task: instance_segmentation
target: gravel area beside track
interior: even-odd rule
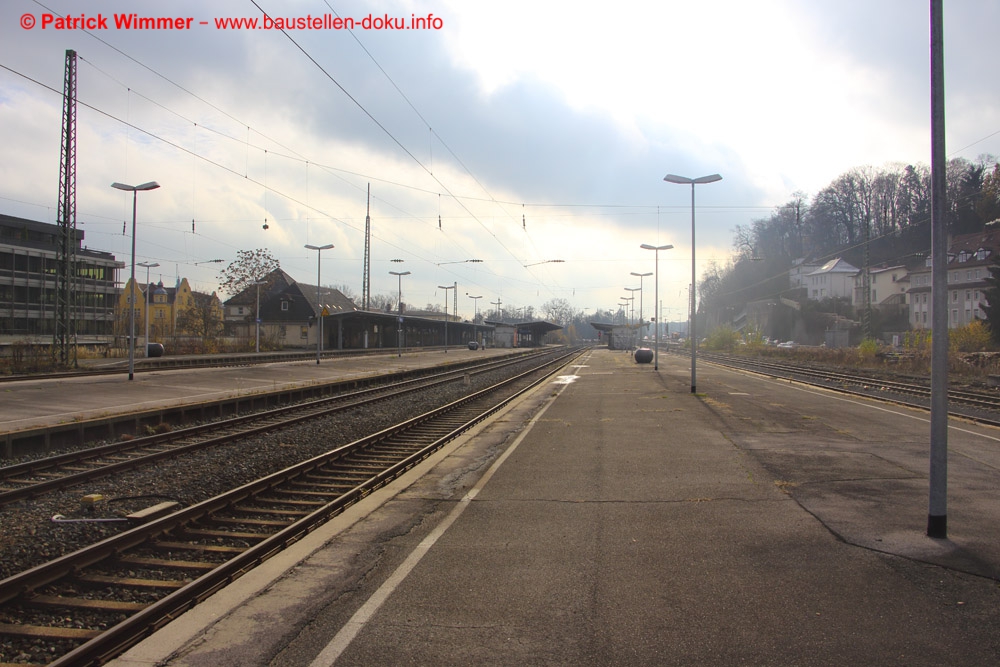
[[[499,372],[471,377],[471,386],[459,380],[441,388],[423,390],[420,394],[381,403],[376,411],[361,408],[304,423],[262,436],[257,436],[112,477],[101,479],[69,491],[3,507],[0,529],[0,578],[4,578],[129,528],[129,523],[120,520],[126,514],[163,501],[176,500],[185,506],[190,505],[393,425],[465,396],[501,379]],[[106,499],[89,508],[84,507],[80,500],[87,494],[101,494]],[[54,522],[55,515],[62,515],[63,519]]]

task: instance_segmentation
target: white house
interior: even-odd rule
[[[884,305],[898,306],[907,304],[906,295],[910,285],[908,269],[904,266],[873,268],[869,270],[871,295],[871,304],[877,307]],[[858,307],[864,306],[864,272],[860,270],[854,279],[855,287],[853,298],[853,305]]]
[[[808,290],[807,295],[810,300],[821,300],[829,298],[852,298],[854,290],[854,279],[859,270],[842,259],[838,258],[829,261],[818,269],[805,276],[805,286]]]

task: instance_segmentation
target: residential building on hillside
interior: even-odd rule
[[[56,328],[57,252],[61,231],[58,225],[0,214],[0,336],[12,338],[53,336]],[[83,248],[84,231],[77,228],[74,240],[75,270],[71,280],[74,302],[71,316],[76,336],[110,336],[114,330],[114,311],[118,293],[117,286],[118,270],[125,266],[110,253]]]
[[[808,261],[804,258],[800,258],[792,261],[792,266],[789,270],[789,285],[791,289],[800,288],[808,288],[808,281],[807,276],[821,267],[821,265]]]
[[[875,307],[885,311],[905,307],[907,302],[907,291],[910,286],[908,270],[905,266],[871,268],[869,271],[871,296],[871,304]],[[864,293],[864,271],[860,270],[854,278],[853,306],[858,307],[865,306]]]
[[[949,328],[963,327],[976,319],[985,319],[983,307],[988,304],[984,293],[989,285],[985,281],[990,275],[989,268],[996,252],[1000,251],[1000,230],[989,227],[983,232],[957,236],[950,240],[948,254],[947,285],[948,323]],[[931,259],[927,258],[924,268],[911,272],[909,295],[910,324],[914,328],[931,328],[933,309],[931,295],[932,286]]]
[[[829,298],[852,298],[854,290],[854,278],[858,273],[858,269],[841,258],[837,258],[829,261],[819,268],[805,276],[805,286],[807,290],[807,297],[812,300],[821,300]]]

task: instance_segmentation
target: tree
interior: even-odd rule
[[[258,281],[267,280],[269,275],[281,267],[279,261],[273,257],[268,249],[257,249],[252,251],[242,250],[237,252],[237,258],[220,272],[220,289],[227,294],[235,295],[245,291]]]
[[[1000,219],[1000,163],[995,163],[992,172],[984,178],[982,188],[977,206],[977,212],[983,222],[987,224]]]
[[[545,319],[554,323],[564,324],[569,321],[573,314],[571,305],[565,298],[553,298],[542,305],[541,310],[542,314]]]
[[[180,313],[177,319],[177,328],[179,332],[208,339],[214,338],[222,334],[224,326],[221,307],[215,294],[209,295],[192,291],[194,304]]]

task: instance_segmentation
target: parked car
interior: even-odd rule
[[[479,346],[478,342],[476,341],[469,341],[468,346],[469,350],[478,350]]]
[[[784,342],[778,343],[777,347],[784,349],[796,349],[799,345],[793,341],[786,341]]]

